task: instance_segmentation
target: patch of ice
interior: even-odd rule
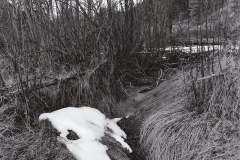
[[[126,142],[125,143],[123,138],[126,138],[126,134],[120,128],[116,123],[122,118],[109,119],[104,116],[99,110],[93,108],[87,107],[78,107],[80,108],[72,107],[68,107],[55,111],[51,113],[44,113],[40,115],[39,120],[49,120],[55,129],[56,128],[60,133],[60,135],[58,138],[59,141],[65,144],[70,152],[74,155],[76,159],[81,160],[110,160],[110,159],[106,152],[108,150],[107,146],[106,146],[99,142],[106,133],[113,137],[117,141],[123,146],[121,147],[127,148],[131,152],[133,151]],[[80,139],[76,140],[68,140],[67,135],[69,134],[69,130],[73,131],[77,134]],[[109,127],[110,131],[107,131]]]

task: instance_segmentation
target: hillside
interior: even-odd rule
[[[231,55],[226,56],[222,55],[221,60],[222,73],[219,69],[220,67],[217,61],[215,63],[215,69],[219,72],[217,77],[205,76],[208,78],[195,80],[187,76],[190,72],[183,73],[180,71],[170,79],[162,83],[155,89],[149,92],[143,97],[141,101],[136,103],[138,108],[134,115],[134,122],[131,126],[137,128],[133,131],[129,128],[127,133],[132,133],[135,137],[139,136],[139,144],[140,148],[136,149],[136,153],[138,151],[142,153],[141,157],[148,159],[155,160],[165,159],[163,160],[180,159],[184,160],[189,159],[239,159],[240,155],[239,142],[240,142],[239,131],[239,115],[240,111],[239,106],[239,78],[240,72],[239,67],[240,63],[238,58]],[[209,90],[202,94],[207,94],[208,98],[199,100],[201,103],[196,104],[191,81],[195,81],[197,86],[201,86],[204,82],[208,86]],[[202,89],[198,87],[199,91]],[[132,132],[139,132],[137,134]]]

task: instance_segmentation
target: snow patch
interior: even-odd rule
[[[107,146],[103,145],[100,141],[105,134],[108,134],[121,144],[123,148],[127,148],[131,153],[132,150],[127,143],[125,143],[123,138],[126,138],[126,134],[122,131],[120,127],[116,124],[121,118],[110,119],[106,118],[104,114],[102,114],[99,110],[89,107],[71,107],[65,108],[55,111],[51,113],[44,113],[39,116],[39,121],[45,120],[49,120],[55,129],[56,128],[60,133],[60,135],[58,138],[59,141],[66,145],[69,151],[74,155],[76,159],[81,160],[110,160],[110,159],[106,152],[108,150]],[[76,140],[70,140],[66,138],[69,133],[69,129],[73,131],[77,134],[80,139]]]
[[[173,46],[165,48],[166,51],[175,50],[173,49],[177,50],[175,49],[182,51],[186,53],[196,53],[204,51],[208,51],[219,50],[223,49],[222,45],[206,45],[204,46],[195,45],[191,46],[175,46],[175,47]]]

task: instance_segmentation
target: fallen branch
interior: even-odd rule
[[[11,96],[12,97],[14,96],[23,94],[24,92],[25,91],[29,93],[35,91],[48,87],[56,85],[60,83],[69,82],[67,81],[74,80],[78,80],[79,78],[86,79],[84,78],[89,78],[99,67],[107,62],[107,60],[105,60],[91,67],[91,69],[87,69],[86,71],[82,73],[76,72],[73,74],[65,78],[56,78],[48,81],[42,82],[41,82],[38,84],[34,84],[30,86],[26,87],[23,89],[18,89],[14,91],[7,93],[2,96],[0,96],[0,100],[2,101],[5,100],[9,100]]]
[[[32,83],[33,81],[45,79],[51,79],[51,80],[55,78],[47,77],[50,75],[46,75],[37,77],[30,78],[29,77],[27,81],[23,81],[22,83],[23,85],[27,85],[28,83]],[[0,87],[0,92],[6,92],[4,91],[14,90],[14,87],[16,89],[20,84],[20,82],[16,83],[14,83],[10,85],[5,85],[4,87]]]
[[[200,78],[197,79],[197,81],[201,81],[207,79],[213,78],[214,77],[223,76],[225,74],[220,73],[222,74],[212,74],[212,75]]]
[[[164,72],[160,69],[159,71],[158,78],[156,82],[156,88],[158,86],[162,77],[163,73]]]

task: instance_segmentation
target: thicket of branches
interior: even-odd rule
[[[28,142],[32,142],[39,130],[43,131],[44,129],[37,127],[39,113],[47,112],[68,106],[78,106],[89,105],[97,108],[104,112],[108,117],[116,116],[118,109],[114,105],[127,97],[123,89],[125,80],[138,74],[144,74],[146,66],[139,65],[139,60],[135,53],[150,48],[163,48],[169,45],[201,45],[205,43],[220,44],[234,38],[236,30],[229,26],[239,27],[239,21],[235,21],[239,14],[238,8],[239,4],[238,0],[223,0],[219,1],[211,0],[121,0],[117,1],[111,0],[42,0],[0,0],[0,68],[1,72],[0,83],[1,106],[4,110],[0,114],[12,118],[0,119],[6,124],[12,119],[8,128],[0,131],[6,141],[5,145],[13,139],[12,145],[22,141],[22,137],[31,137],[27,136],[30,130],[34,134]],[[206,88],[211,85],[209,81],[196,85],[197,79],[217,73],[213,66],[215,57],[222,56],[214,51],[207,56],[202,54],[196,63],[190,63],[186,69],[194,81],[191,85],[194,96],[193,103],[198,105],[212,92]],[[10,154],[10,149],[6,149],[8,159],[15,159],[19,154],[26,156],[21,150],[29,144],[21,146],[15,146],[19,153]],[[19,134],[19,128],[14,128],[20,123],[26,125],[25,131],[26,135]],[[51,134],[47,140],[42,137],[41,142],[51,141]],[[34,152],[33,156],[29,154],[27,158],[36,156]],[[53,146],[52,151],[58,156]],[[0,158],[4,154],[0,151]],[[50,156],[46,151],[46,157]],[[34,126],[38,131],[31,127]],[[144,57],[140,57],[145,61]]]
[[[7,100],[9,95],[20,96],[25,108],[25,112],[30,112],[31,99],[37,95],[37,99],[42,98],[41,92],[48,93],[47,98],[53,99],[48,103],[44,104],[45,108],[56,108],[68,105],[80,106],[81,105],[92,105],[96,106],[99,102],[109,103],[110,106],[105,108],[99,107],[109,115],[114,114],[110,104],[125,98],[124,94],[121,90],[124,80],[125,75],[128,75],[129,70],[138,68],[139,66],[133,63],[135,51],[139,51],[143,49],[143,43],[149,47],[166,45],[165,38],[170,36],[171,30],[172,22],[178,11],[173,16],[171,11],[178,7],[174,0],[170,1],[146,1],[133,3],[133,0],[117,1],[108,0],[107,2],[100,0],[95,1],[89,0],[85,1],[75,0],[62,1],[62,0],[51,1],[26,0],[22,1],[15,0],[11,1],[3,0],[1,3],[1,55],[2,98]],[[55,92],[49,94],[48,90],[55,90]],[[52,86],[47,89],[46,86]]]
[[[50,88],[56,90],[49,97],[54,95],[56,97],[53,103],[61,108],[67,105],[72,105],[76,106],[85,105],[93,105],[97,107],[99,101],[111,104],[124,98],[124,94],[121,92],[120,69],[125,55],[131,50],[133,43],[128,32],[130,27],[129,12],[129,1],[123,6],[118,3],[109,1],[106,5],[101,1],[88,1],[84,2],[80,1],[48,1],[27,0],[23,1],[13,1],[10,3],[7,1],[1,1],[1,8],[2,13],[1,22],[1,43],[2,41],[1,60],[5,62],[2,66],[2,76],[8,84],[18,84],[13,87],[13,90],[21,90],[21,95],[25,107],[29,110],[29,102],[36,93],[31,91],[35,91],[40,88],[35,86],[43,84],[42,89],[46,81],[57,80],[52,82],[59,87]],[[101,109],[106,112],[109,116],[112,114],[111,107],[106,107]],[[51,102],[47,107],[52,106]]]

